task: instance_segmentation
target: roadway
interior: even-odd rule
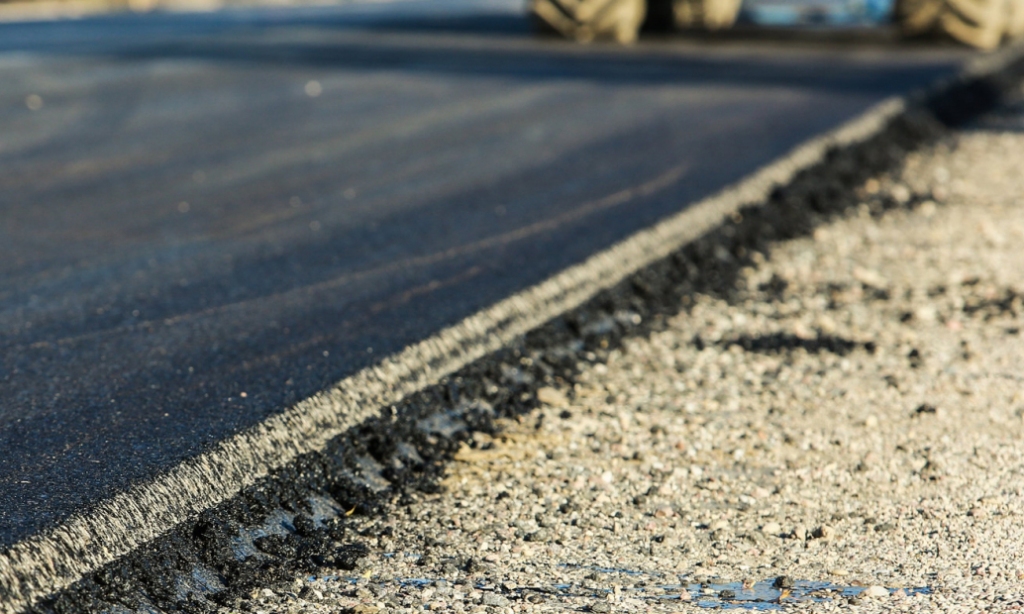
[[[649,40],[633,48],[581,47],[530,37],[518,3],[451,0],[184,14],[163,13],[0,25],[0,335],[0,550],[44,529],[135,483],[143,482],[367,365],[550,275],[717,190],[882,100],[953,74],[968,54],[878,41],[834,45],[746,40]]]

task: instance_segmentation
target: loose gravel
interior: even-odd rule
[[[688,612],[709,607],[860,612],[1004,612],[1024,609],[1024,353],[1020,352],[1024,290],[1024,102],[1018,101],[957,132],[953,138],[909,157],[900,172],[866,181],[860,192],[866,203],[881,195],[910,207],[883,212],[866,205],[808,236],[775,245],[743,271],[730,298],[697,294],[661,331],[629,340],[602,359],[584,356],[575,385],[541,388],[539,409],[502,422],[496,434],[475,433],[449,465],[441,493],[404,498],[383,515],[352,516],[350,530],[363,537],[369,552],[352,572],[327,571],[252,591],[220,612],[277,613],[454,611],[496,614],[557,611],[624,612]]]

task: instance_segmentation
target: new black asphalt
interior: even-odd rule
[[[532,39],[524,19],[503,5],[452,1],[223,12],[199,15],[154,14],[0,26],[0,460],[0,547],[9,546],[136,482],[145,481],[190,456],[360,369],[588,256],[713,192],[880,101],[954,73],[966,57],[961,51],[876,43],[833,45],[735,40],[650,40],[628,50]]]

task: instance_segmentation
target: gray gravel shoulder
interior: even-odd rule
[[[606,362],[585,363],[575,387],[541,389],[542,408],[504,424],[496,435],[476,434],[451,464],[443,492],[395,508],[386,516],[355,519],[355,530],[368,538],[370,553],[350,576],[322,575],[297,578],[293,584],[258,589],[222,612],[411,612],[425,609],[491,613],[564,611],[671,612],[716,607],[826,611],[999,612],[1024,610],[1024,353],[1020,352],[1024,287],[1024,172],[1024,104],[1014,104],[961,131],[953,140],[909,157],[899,176],[874,178],[862,187],[865,196],[881,191],[916,206],[876,216],[867,207],[804,238],[777,245],[741,276],[736,301],[699,295],[663,330],[614,350]]]

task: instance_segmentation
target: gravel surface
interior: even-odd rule
[[[1024,103],[1015,103],[956,134],[950,141],[910,157],[899,176],[874,178],[862,187],[866,204],[883,195],[912,206],[882,213],[865,204],[857,213],[818,229],[811,237],[778,244],[741,277],[734,301],[698,295],[659,333],[629,341],[603,362],[586,363],[576,386],[540,390],[541,409],[504,423],[500,434],[476,434],[451,463],[442,493],[401,501],[384,516],[351,516],[350,530],[364,536],[369,552],[354,571],[299,578],[290,584],[259,589],[221,612],[309,613],[444,610],[504,614],[535,611],[672,612],[711,607],[828,611],[1001,612],[1024,609],[1024,506],[1024,354],[1020,353],[1024,283],[1024,172]]]

